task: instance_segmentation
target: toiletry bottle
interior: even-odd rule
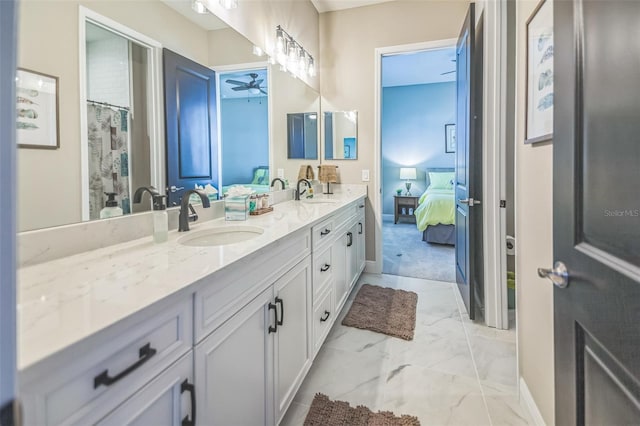
[[[100,219],[116,217],[123,215],[123,210],[118,206],[118,202],[114,199],[117,193],[105,193],[108,198],[106,202],[106,206],[100,211]]]
[[[314,194],[313,184],[311,184],[307,192],[307,198],[313,198]]]
[[[157,195],[153,197],[153,239],[155,243],[160,243],[168,241],[168,215],[166,209],[166,204],[164,203],[165,195]]]

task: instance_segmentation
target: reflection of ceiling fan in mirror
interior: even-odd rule
[[[231,84],[236,86],[231,89],[237,91],[247,91],[251,94],[256,94],[256,95],[261,93],[267,95],[267,93],[260,85],[265,80],[261,79],[257,80],[258,74],[254,73],[247,74],[252,80],[248,82],[238,81],[240,80],[227,79],[225,83]]]

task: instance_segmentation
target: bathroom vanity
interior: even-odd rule
[[[129,424],[214,425],[274,425],[280,422],[365,265],[364,204],[367,187],[354,185],[340,194],[300,201],[290,201],[275,205],[274,212],[242,222],[226,222],[220,218],[194,225],[188,233],[171,232],[167,243],[154,245],[149,237],[70,256],[19,270],[19,365],[20,391],[27,425],[88,424],[115,425]],[[224,228],[228,231],[241,230],[240,224],[263,230],[244,242],[213,246],[185,245],[186,237]]]

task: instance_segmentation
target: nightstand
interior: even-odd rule
[[[415,210],[418,206],[419,196],[411,196],[396,195],[394,198],[394,224],[397,224],[399,218],[411,218],[415,223],[415,218],[414,214]],[[404,207],[405,213],[401,212]],[[410,208],[411,210],[411,214],[409,214]]]

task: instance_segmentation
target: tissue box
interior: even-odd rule
[[[230,221],[241,221],[246,220],[249,214],[249,196],[228,196],[224,198],[225,212],[225,220]]]

